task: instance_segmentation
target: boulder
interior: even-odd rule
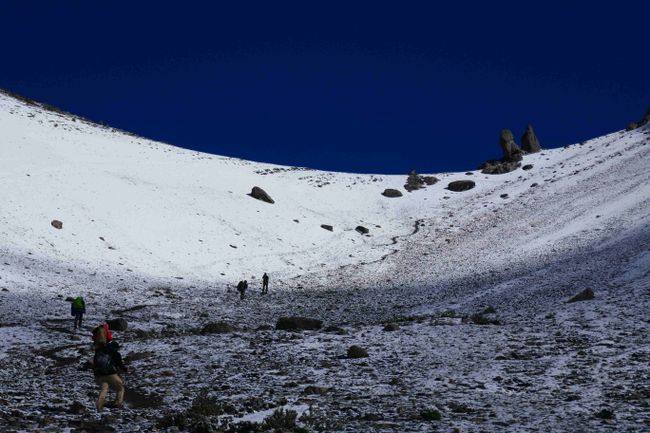
[[[331,225],[323,224],[322,223],[320,227],[331,232],[333,231],[333,226]]]
[[[466,191],[471,189],[475,187],[475,182],[471,180],[460,180],[458,181],[454,181],[448,184],[447,189],[451,191],[458,192]]]
[[[52,226],[57,229],[62,229],[63,225],[64,224],[60,221],[55,219],[56,220],[52,220],[51,223]]]
[[[630,131],[631,130],[639,128],[648,124],[650,124],[650,107],[649,107],[645,115],[640,121],[631,123],[627,126],[626,130]]]
[[[503,129],[500,134],[500,144],[503,154],[503,161],[512,162],[516,161],[520,161],[522,157],[521,153],[521,149],[516,145],[512,132],[508,129]]]
[[[415,170],[412,170],[409,174],[406,183],[403,187],[409,192],[419,189],[424,186],[424,181],[422,177],[417,174]]]
[[[533,165],[531,164],[527,164],[522,167],[523,170],[529,170],[533,168]]]
[[[509,161],[489,160],[482,164],[479,168],[483,174],[503,174],[508,173],[517,169],[522,164],[518,161]]]
[[[401,191],[394,189],[385,189],[382,195],[386,197],[393,198],[402,197],[403,195],[401,192]]]
[[[347,357],[353,359],[361,358],[365,358],[369,356],[367,351],[365,348],[358,346],[354,345],[350,347],[349,348],[347,352]]]
[[[593,290],[591,288],[587,288],[573,297],[568,301],[566,302],[570,303],[582,301],[593,300],[595,297]]]
[[[331,388],[322,387],[318,386],[310,385],[306,387],[305,387],[302,393],[302,394],[307,395],[323,395],[329,392]]]
[[[369,233],[369,229],[363,226],[360,225],[356,227],[355,230],[361,234],[367,234]]]
[[[200,332],[202,335],[213,334],[224,334],[233,332],[235,329],[233,326],[225,322],[210,322],[203,326]]]
[[[422,179],[426,185],[433,185],[439,181],[439,179],[434,176],[423,176]]]
[[[348,333],[346,330],[338,326],[331,325],[324,329],[324,332],[337,334],[338,335],[347,335]]]
[[[523,150],[529,153],[535,153],[540,151],[541,147],[538,139],[533,129],[532,125],[529,124],[525,132],[522,137],[521,141],[522,145],[522,150]]]
[[[111,319],[106,321],[107,325],[108,323],[109,330],[114,331],[126,331],[128,326],[128,324],[126,320],[122,318],[119,318],[115,319]]]
[[[249,195],[254,198],[263,201],[267,203],[274,204],[274,200],[261,188],[256,186],[254,187],[253,187],[251,192]]]
[[[279,318],[275,326],[276,330],[319,330],[322,326],[322,321],[316,319],[312,319],[303,317],[293,316],[288,317],[283,317]]]
[[[396,331],[400,329],[398,325],[394,323],[389,323],[384,326],[383,330],[387,332],[392,332]]]

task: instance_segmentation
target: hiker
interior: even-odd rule
[[[77,296],[71,303],[71,315],[74,316],[74,329],[81,328],[83,315],[85,312],[85,302],[82,296]]]
[[[264,272],[262,279],[262,294],[267,294],[268,292],[268,286],[269,278],[267,274],[265,273]]]
[[[239,291],[240,295],[240,299],[244,299],[246,288],[247,290],[247,282],[245,279],[244,281],[240,281],[237,286],[237,290]]]
[[[95,338],[95,353],[93,359],[93,370],[96,382],[100,387],[100,391],[96,405],[98,412],[103,409],[109,388],[111,388],[116,392],[115,407],[121,407],[123,403],[125,393],[122,379],[117,372],[126,372],[127,369],[123,362],[119,349],[118,343],[114,341],[107,342],[101,340],[105,340],[105,331],[101,325],[93,330],[93,335],[97,334],[97,338]]]
[[[112,334],[106,322],[104,322],[94,329],[92,333],[92,339],[95,345],[100,344],[104,344],[112,342]]]

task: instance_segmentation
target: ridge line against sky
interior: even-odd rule
[[[532,123],[544,147],[560,147],[618,130],[641,117],[650,103],[650,90],[646,78],[649,62],[642,49],[650,5],[624,2],[605,8],[548,2],[523,5],[517,3],[441,5],[416,2],[405,5],[377,2],[315,4],[246,2],[227,6],[188,1],[172,7],[143,2],[127,6],[119,1],[111,7],[93,4],[73,5],[38,2],[27,5],[11,2],[2,6],[5,23],[0,32],[6,42],[0,87],[68,111],[152,139],[199,151],[258,161],[336,171],[371,173],[441,172],[472,169],[486,159],[499,157],[498,133],[503,128],[510,128],[518,140],[528,123]]]

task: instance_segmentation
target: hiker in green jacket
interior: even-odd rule
[[[82,296],[78,296],[72,301],[71,306],[71,313],[74,317],[74,329],[81,328],[82,324],[83,315],[85,312],[85,302]]]

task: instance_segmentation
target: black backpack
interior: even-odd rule
[[[117,371],[112,358],[111,355],[104,350],[100,350],[95,353],[94,358],[94,366],[95,370],[98,375],[109,375],[117,373]]]

